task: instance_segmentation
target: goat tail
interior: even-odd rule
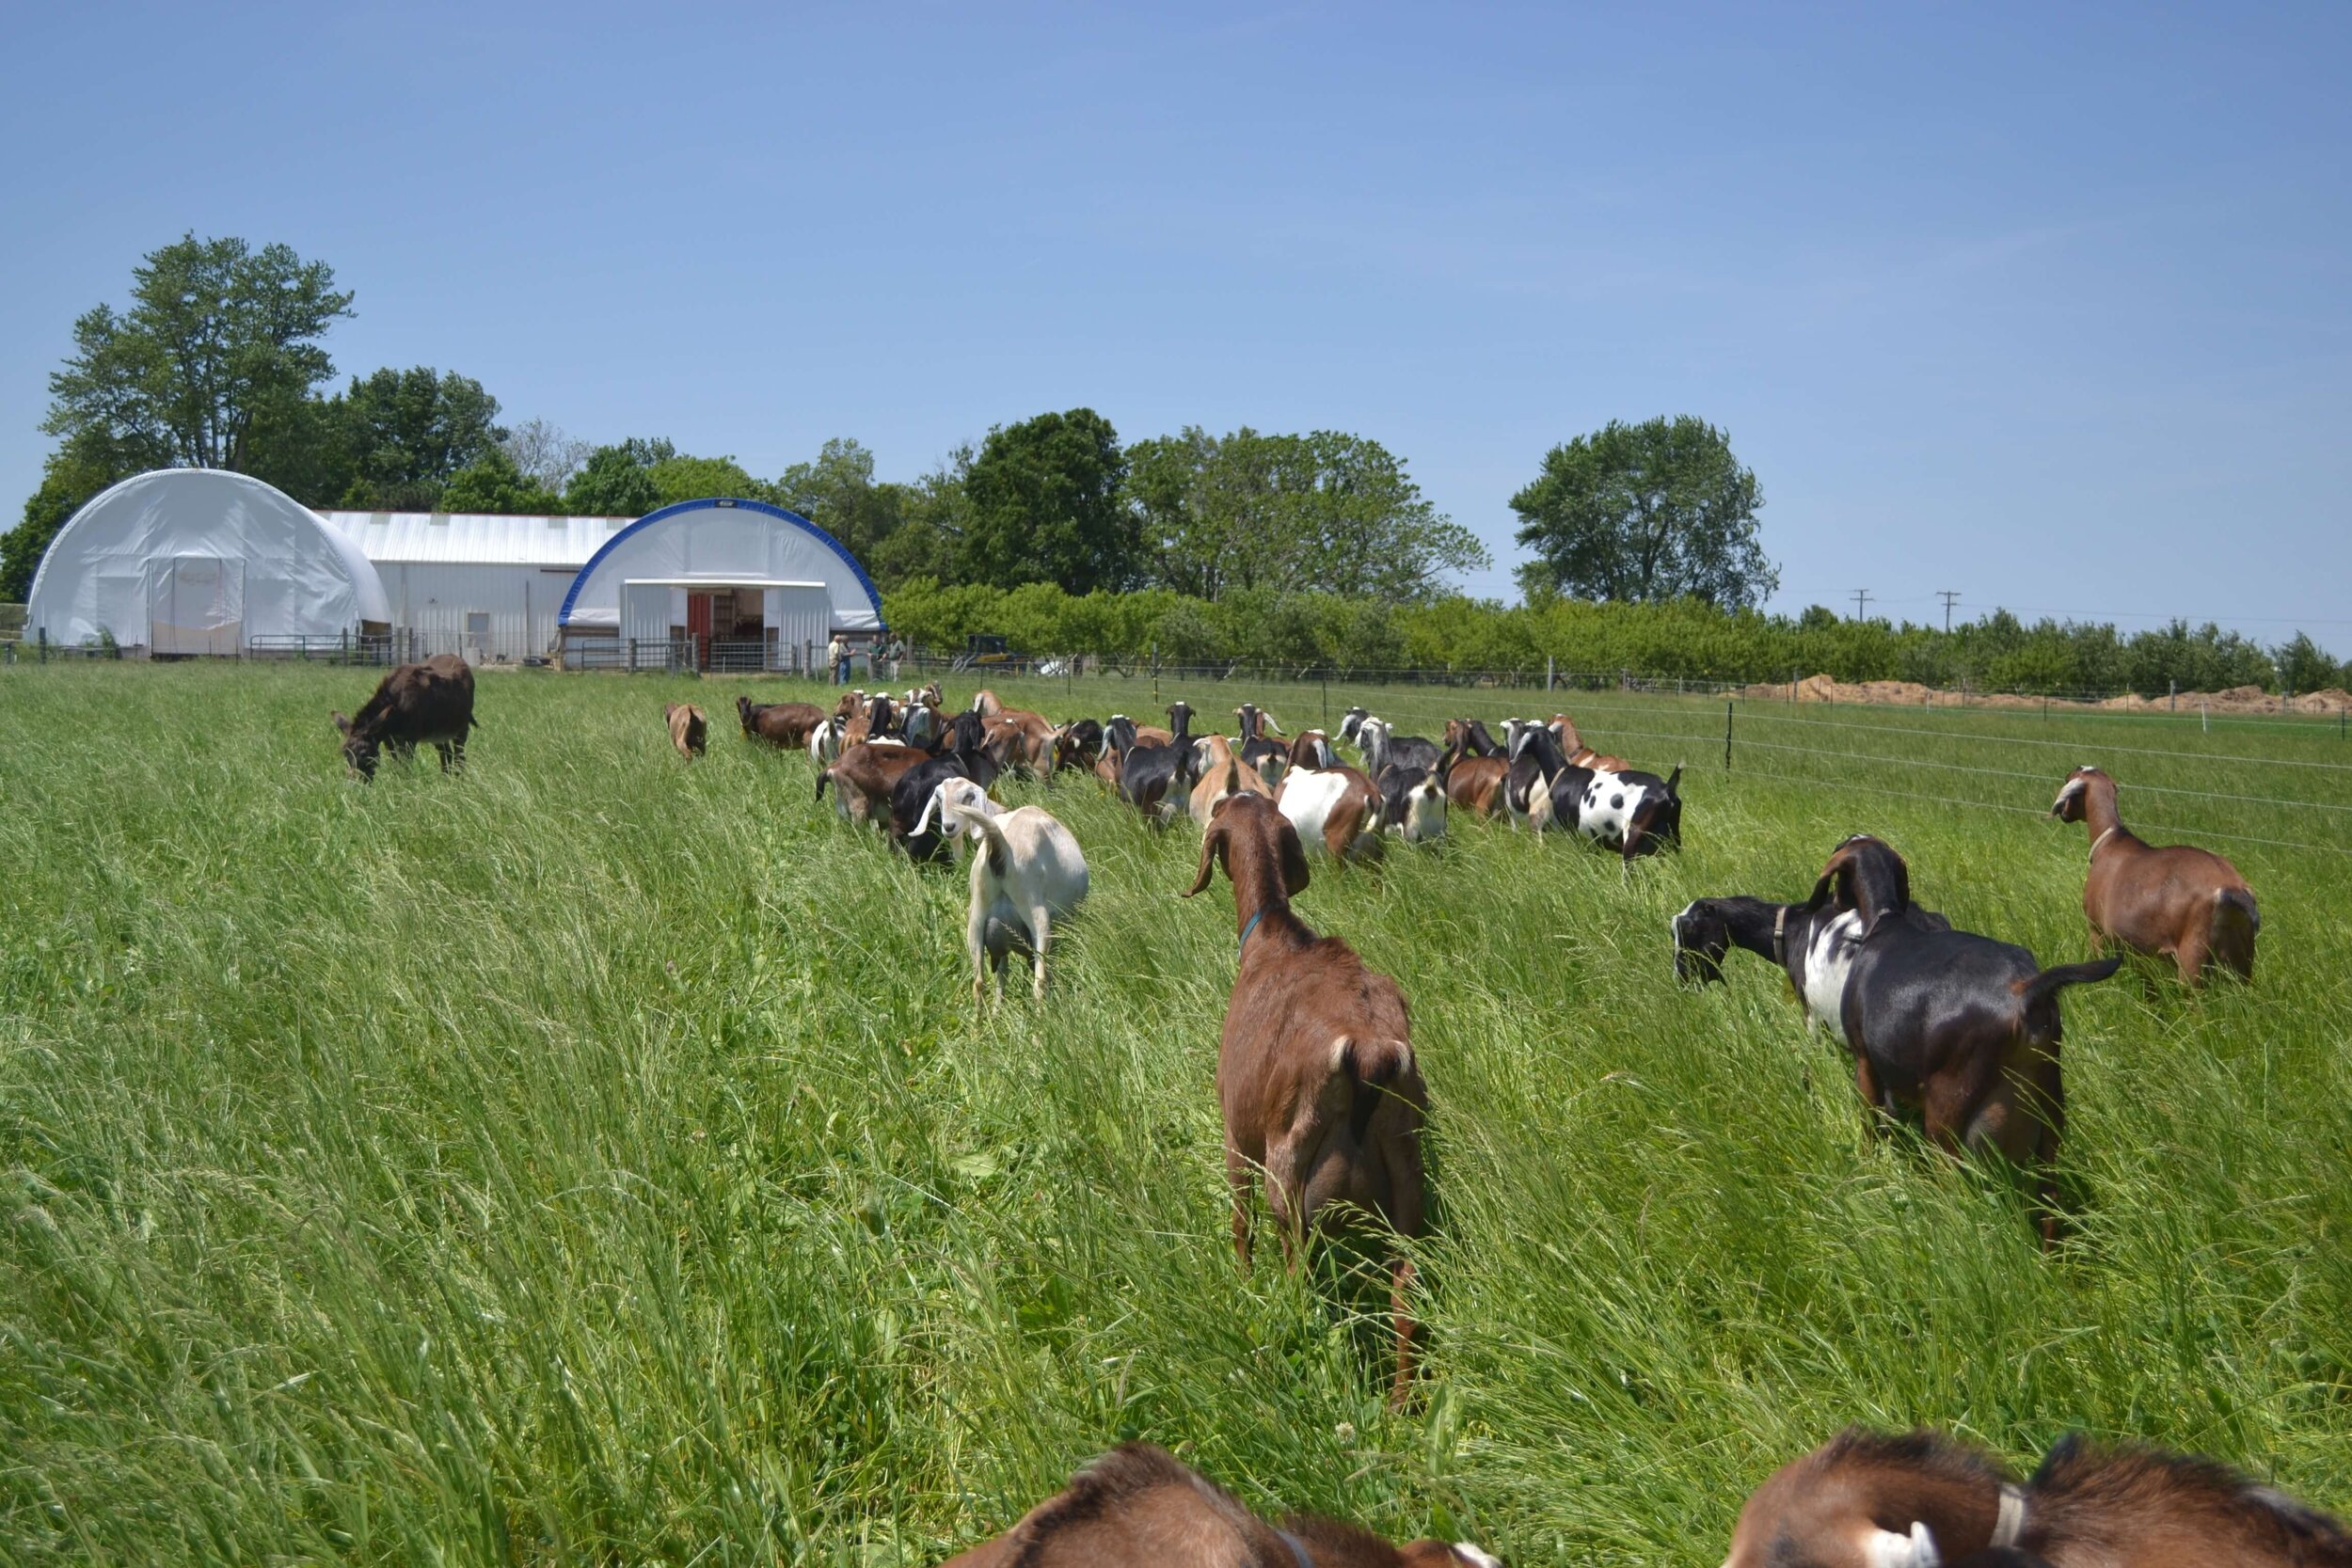
[[[825,795],[827,784],[832,775],[831,766],[820,768],[816,783],[815,797],[817,801],[821,802]]]
[[[1388,1086],[1414,1066],[1409,1043],[1403,1039],[1365,1040],[1343,1034],[1333,1041],[1332,1064],[1335,1070],[1350,1079],[1349,1124],[1352,1136],[1360,1143]]]
[[[2072,985],[2103,981],[2116,974],[2123,961],[2119,956],[2096,960],[2051,968],[2019,983],[2017,989],[2026,1006],[2029,1008]]]

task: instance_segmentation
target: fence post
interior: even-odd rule
[[[2210,733],[2210,721],[2209,705],[2204,703],[2201,702],[2201,730],[2204,733]]]
[[[44,664],[48,661],[49,652],[49,641],[46,632],[45,626],[39,628],[38,637],[40,655],[39,662]]]
[[[1159,660],[1155,641],[1151,645],[1150,653],[1152,687],[1152,702],[1156,709],[1159,705]]]
[[[1547,664],[1546,691],[1549,692],[1554,689],[1556,675],[1556,663],[1555,657],[1547,655]]]
[[[1327,731],[1329,724],[1327,681],[1327,671],[1322,673],[1319,678],[1321,689],[1322,713],[1322,722]]]
[[[1727,773],[1732,768],[1733,729],[1734,703],[1727,699],[1725,705],[1724,767]]]
[[[2177,711],[2177,699],[2178,686],[2177,679],[2169,681],[2169,711]]]

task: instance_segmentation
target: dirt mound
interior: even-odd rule
[[[1934,689],[1906,681],[1838,682],[1823,673],[1796,682],[1794,702],[1933,707],[2137,712],[2169,711],[2239,714],[2336,714],[2352,710],[2352,692],[2334,688],[2284,699],[2249,685],[2214,693],[2189,692],[2152,700],[2133,693],[2092,702],[2004,693],[1974,693]],[[1753,701],[1788,703],[1793,700],[1789,684],[1748,685],[1741,694]]]

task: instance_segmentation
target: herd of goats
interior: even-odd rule
[[[1419,1140],[1428,1107],[1401,990],[1338,937],[1318,937],[1291,909],[1318,856],[1341,863],[1443,834],[1449,811],[1581,834],[1631,861],[1680,840],[1679,770],[1662,779],[1584,747],[1570,718],[1504,721],[1501,742],[1476,719],[1451,722],[1441,742],[1403,736],[1359,708],[1340,728],[1363,766],[1346,766],[1320,729],[1283,738],[1272,715],[1245,703],[1236,736],[1195,736],[1184,703],[1162,729],[1120,717],[1057,723],[983,692],[952,714],[936,685],[898,696],[848,692],[831,711],[810,703],[738,704],[747,738],[808,752],[845,818],[877,825],[918,862],[970,847],[969,950],[977,997],[1015,952],[1028,957],[1041,997],[1052,931],[1086,896],[1087,863],[1069,829],[1040,806],[1002,807],[992,787],[1005,774],[1090,773],[1155,824],[1192,816],[1203,831],[1191,897],[1221,870],[1234,892],[1238,957],[1216,1067],[1235,1251],[1248,1266],[1259,1181],[1286,1259],[1295,1265],[1309,1234],[1362,1228],[1377,1243],[1420,1234],[1425,1196]],[[2084,907],[2100,959],[2043,969],[2026,948],[1965,931],[1912,901],[1905,862],[1880,839],[1856,835],[1834,850],[1804,902],[1701,898],[1673,919],[1677,975],[1710,982],[1734,945],[1781,967],[1809,1016],[1846,1042],[1873,1127],[1915,1113],[1931,1144],[1951,1154],[1996,1153],[2033,1180],[2044,1245],[2059,1221],[2051,1174],[2063,1120],[2058,997],[2063,988],[2113,975],[2122,948],[2171,959],[2190,986],[2217,967],[2250,980],[2259,911],[2232,863],[2201,848],[2148,846],[2122,825],[2113,778],[2084,767],[2065,779],[2051,810],[2090,834]],[[2352,1538],[2332,1519],[2221,1465],[2153,1449],[2063,1439],[2023,1483],[1988,1453],[1931,1432],[1886,1437],[1853,1429],[1776,1472],[1745,1504],[1725,1568],[2201,1568],[2212,1564],[2352,1568]],[[1499,1560],[1468,1543],[1391,1544],[1346,1524],[1298,1515],[1272,1525],[1160,1448],[1129,1443],[1103,1456],[999,1537],[953,1559],[948,1568],[1207,1565],[1222,1568],[1489,1568]],[[472,674],[456,659],[395,670],[355,720],[336,716],[353,770],[372,777],[378,750],[433,742],[454,768],[471,725]],[[1408,1399],[1413,1374],[1412,1260],[1390,1244],[1394,1406]],[[671,741],[690,759],[705,752],[709,721],[698,706],[667,706]]]

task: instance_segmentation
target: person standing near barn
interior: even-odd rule
[[[849,677],[850,657],[845,644],[837,632],[829,641],[827,651],[829,666],[833,673],[833,684],[836,686],[846,685]]]

